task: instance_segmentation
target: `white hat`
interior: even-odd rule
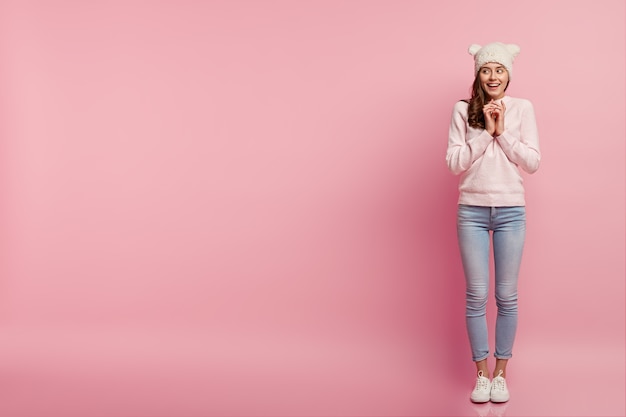
[[[486,63],[495,62],[504,66],[508,70],[510,80],[512,76],[512,66],[514,58],[520,53],[520,47],[515,44],[506,44],[499,42],[494,42],[481,47],[481,45],[473,44],[469,47],[468,52],[475,57],[475,74],[477,74],[480,68]]]

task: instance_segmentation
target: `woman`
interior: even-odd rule
[[[513,61],[521,49],[517,45],[496,42],[483,46],[473,45],[468,49],[475,61],[475,76],[470,101],[460,101],[454,106],[449,132],[449,139],[446,158],[449,169],[455,174],[460,174],[457,222],[457,235],[466,283],[466,323],[472,355],[477,371],[476,385],[469,398],[474,402],[506,402],[510,397],[505,378],[508,360],[512,357],[512,351],[517,325],[517,283],[525,236],[525,205],[523,181],[518,168],[532,174],[539,168],[540,154],[534,110],[530,101],[507,96],[505,92],[512,77]],[[497,314],[495,329],[495,367],[491,381],[487,360],[489,352],[486,312],[489,284],[489,262],[490,240],[493,241]]]

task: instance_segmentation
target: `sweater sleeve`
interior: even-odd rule
[[[519,134],[519,138],[514,136],[511,132],[505,130],[502,134],[496,138],[496,139],[509,160],[521,167],[525,171],[531,174],[538,170],[541,157],[535,115],[533,107],[531,103],[527,101],[527,105],[524,109],[521,116],[521,124]]]
[[[467,111],[467,104],[463,102],[457,102],[453,110],[449,131],[448,144],[446,158],[448,168],[456,175],[468,170],[475,161],[483,154],[494,138],[484,130],[477,136],[470,139],[467,136],[467,125],[464,116]]]

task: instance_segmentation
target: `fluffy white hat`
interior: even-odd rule
[[[469,47],[468,52],[474,56],[475,64],[475,74],[477,74],[480,68],[486,63],[495,62],[504,66],[508,70],[510,80],[512,77],[512,71],[513,61],[520,51],[520,47],[515,44],[506,44],[499,42],[494,42],[481,47],[481,45],[473,44]]]

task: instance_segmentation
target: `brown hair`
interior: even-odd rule
[[[468,102],[468,123],[471,127],[483,129],[485,128],[485,121],[483,111],[483,107],[488,100],[488,98],[481,85],[479,72],[477,73],[471,88],[471,97]],[[509,82],[507,82],[507,86],[505,87],[504,92],[508,88]]]

